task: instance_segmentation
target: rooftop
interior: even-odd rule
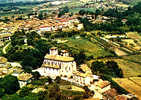
[[[104,88],[110,84],[110,82],[108,81],[99,80],[96,85],[101,88]]]
[[[7,59],[3,57],[0,57],[0,64],[6,63],[7,61]]]
[[[63,56],[57,55],[51,55],[47,54],[45,57],[45,59],[56,60],[56,61],[69,62],[74,61],[74,58],[72,57]]]
[[[49,49],[53,50],[57,49],[57,47],[52,47]]]
[[[88,64],[84,64],[80,65],[80,67],[83,71],[87,73],[91,73],[92,75],[91,69],[86,65]]]
[[[90,77],[92,75],[89,73],[84,73],[77,71],[73,73],[76,75],[82,77]]]
[[[56,65],[50,66],[52,65],[44,64],[43,63],[42,67],[46,67],[50,68],[59,69],[60,67]]]
[[[68,51],[66,50],[61,50],[62,53],[68,53]]]
[[[118,100],[127,100],[129,99],[125,96],[121,95],[118,96],[117,95],[115,99]]]
[[[19,80],[26,81],[30,79],[31,77],[32,79],[32,75],[27,73],[23,73],[19,75],[18,78]]]

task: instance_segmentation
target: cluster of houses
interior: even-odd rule
[[[83,23],[82,25],[76,17],[70,17],[68,18],[54,18],[53,20],[49,20],[48,23],[44,24],[46,25],[41,25],[39,28],[39,32],[45,32],[46,31],[47,32],[61,30],[65,30],[65,28],[67,28],[71,29],[76,28],[78,30],[84,29],[83,28]]]
[[[6,76],[6,75],[10,75],[10,74],[17,77],[19,82],[20,88],[21,88],[27,84],[27,83],[31,81],[32,75],[28,73],[24,73],[24,72],[21,65],[19,63],[15,62],[8,62],[6,58],[2,57],[0,57],[0,78],[2,78]]]
[[[38,71],[41,75],[42,76],[49,76],[54,79],[58,76],[62,77],[60,78],[62,79],[73,83],[77,85],[83,86],[87,86],[92,90],[95,92],[95,97],[98,98],[102,99],[103,98],[102,93],[112,88],[111,87],[110,82],[102,80],[99,76],[93,75],[90,68],[85,64],[80,65],[80,68],[78,69],[75,60],[74,62],[74,58],[69,56],[69,52],[65,50],[61,50],[60,56],[56,47],[52,47],[50,50],[50,53],[45,55],[44,61],[42,65],[43,66],[37,69],[32,71]]]
[[[63,31],[70,29],[75,30],[79,30],[83,29],[83,24],[81,23],[80,22],[77,18],[79,16],[73,15],[75,16],[69,17],[59,18],[55,16],[55,17],[48,18],[43,20],[38,20],[40,19],[35,18],[24,20],[17,20],[17,21],[15,20],[14,22],[10,22],[6,23],[0,22],[0,41],[1,43],[4,42],[8,40],[10,40],[10,38],[13,34],[15,31],[23,29],[29,31],[27,30],[32,30],[37,31],[40,35],[43,32],[52,32],[60,30]]]

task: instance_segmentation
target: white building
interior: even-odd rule
[[[56,78],[56,76],[69,77],[71,77],[76,70],[76,62],[75,62],[73,57],[69,57],[69,55],[67,51],[66,50],[62,50],[61,55],[58,54],[58,49],[56,47],[52,47],[50,50],[50,53],[45,55],[44,61],[41,68],[40,68],[36,70],[33,71],[37,71],[43,76],[49,76],[53,78]]]
[[[52,26],[41,26],[40,29],[40,31],[48,31],[46,32],[51,31],[52,31]]]

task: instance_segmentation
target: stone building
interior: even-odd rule
[[[44,63],[43,61],[42,67],[34,71],[38,71],[42,76],[49,76],[53,78],[56,78],[56,76],[69,77],[71,77],[76,70],[76,62],[75,62],[73,57],[70,57],[68,52],[66,50],[62,50],[60,54],[62,55],[59,55],[58,50],[56,47],[52,47],[49,52],[49,54],[46,54],[45,58],[44,59]]]

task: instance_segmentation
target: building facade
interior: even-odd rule
[[[62,55],[59,55],[58,53],[58,49],[56,47],[52,47],[49,52],[51,53],[47,54],[46,55],[44,59],[44,61],[41,68],[37,69],[38,72],[43,76],[51,76],[49,77],[56,78],[58,76],[67,77],[71,77],[76,70],[76,62],[75,62],[73,57],[69,57],[69,53],[65,50],[62,50],[60,54]]]

